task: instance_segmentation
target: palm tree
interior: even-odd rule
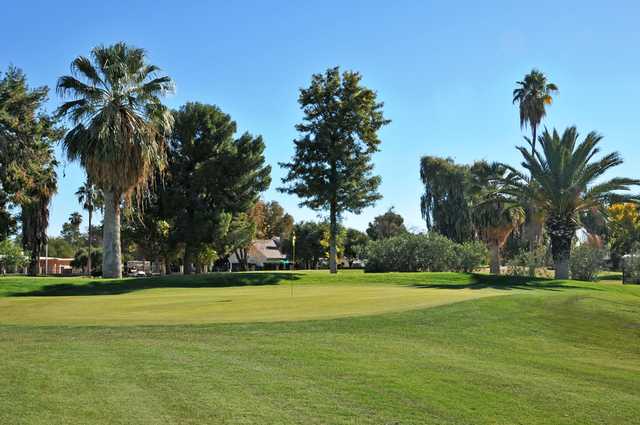
[[[537,130],[542,120],[546,115],[546,105],[550,105],[553,100],[552,95],[557,93],[558,89],[556,85],[547,81],[547,77],[539,70],[533,69],[529,74],[525,75],[523,81],[516,81],[517,88],[513,92],[513,104],[517,102],[519,106],[520,124],[521,128],[530,127],[532,132],[531,139],[525,138],[531,146],[532,155],[536,152]],[[528,205],[527,209],[526,238],[529,242],[529,251],[533,253],[542,236],[543,223],[540,213],[533,205]],[[535,276],[535,269],[532,265],[530,268],[530,274]]]
[[[103,198],[102,193],[88,178],[83,185],[77,190],[75,194],[79,202],[88,213],[88,252],[87,269],[89,274],[91,274],[92,268],[91,260],[92,248],[92,225],[93,213],[96,208],[101,209],[103,205]]]
[[[533,69],[529,74],[525,75],[523,81],[516,81],[517,87],[513,92],[513,103],[519,103],[520,123],[521,128],[531,127],[532,137],[530,141],[533,155],[535,152],[537,137],[537,130],[542,120],[546,115],[546,105],[550,105],[553,100],[552,95],[559,91],[556,85],[547,81],[547,77],[539,70]]]
[[[505,195],[501,190],[503,183],[506,179],[507,170],[503,165],[496,163],[488,164],[482,160],[473,164],[470,170],[471,180],[471,190],[473,197],[473,203],[471,216],[479,238],[487,244],[490,254],[490,272],[497,275],[501,274],[501,250],[510,234],[525,222],[525,212],[518,200],[511,196]]]
[[[546,229],[551,241],[551,251],[555,265],[555,279],[568,279],[572,241],[579,226],[579,214],[590,209],[597,209],[606,215],[606,206],[611,199],[624,200],[635,200],[615,193],[619,191],[628,191],[631,186],[640,184],[640,180],[625,178],[616,178],[596,183],[607,171],[624,162],[617,152],[608,154],[597,160],[593,159],[599,152],[598,144],[603,138],[595,132],[590,132],[582,142],[578,142],[578,133],[575,127],[569,127],[560,136],[556,130],[551,133],[546,129],[539,139],[542,149],[542,153],[536,151],[532,154],[524,147],[517,147],[524,159],[522,166],[529,171],[531,178],[531,185],[525,175],[512,167],[507,167],[510,171],[503,194],[520,197],[537,206],[544,213]]]
[[[82,216],[80,213],[76,212],[73,213],[69,215],[69,223],[75,227],[79,227],[81,225],[82,221]]]
[[[145,50],[118,43],[111,46],[98,46],[91,51],[91,59],[80,55],[71,64],[73,75],[63,76],[58,80],[57,89],[60,96],[69,96],[74,98],[59,107],[58,114],[69,118],[75,126],[67,134],[63,142],[69,160],[79,160],[93,183],[103,191],[105,203],[103,249],[103,276],[120,278],[122,274],[120,233],[120,213],[122,200],[129,204],[134,196],[139,201],[152,183],[156,174],[163,171],[166,165],[165,140],[171,130],[173,121],[168,109],[160,102],[160,96],[172,90],[173,84],[169,77],[156,75],[160,68],[146,62]]]

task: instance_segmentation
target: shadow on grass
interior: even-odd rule
[[[13,293],[9,296],[19,297],[32,296],[77,296],[100,295],[115,295],[156,288],[215,288],[249,286],[277,285],[284,281],[298,280],[301,274],[293,273],[262,273],[213,273],[202,275],[194,275],[184,276],[180,275],[157,277],[115,280],[104,280],[98,279],[88,280],[79,284],[56,284],[46,285],[33,291]]]
[[[524,290],[531,290],[535,289],[540,290],[559,291],[565,289],[579,289],[600,290],[592,287],[575,285],[568,282],[542,278],[519,276],[502,276],[473,273],[468,275],[470,279],[464,283],[454,283],[440,282],[418,283],[411,286],[418,288],[457,289],[479,289],[490,288],[504,290],[511,290],[515,289]]]
[[[612,273],[608,274],[602,274],[598,276],[598,280],[614,280],[621,281],[622,279],[622,273]]]

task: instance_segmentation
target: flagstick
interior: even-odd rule
[[[292,239],[292,261],[293,259],[292,266],[292,270],[296,271],[295,270],[295,253],[296,237],[295,232],[293,232]],[[290,288],[291,290],[291,296],[293,296],[293,280],[294,276],[291,276]]]

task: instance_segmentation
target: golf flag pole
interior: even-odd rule
[[[292,237],[292,270],[295,270],[295,253],[296,237],[295,232],[293,232]],[[293,275],[292,278],[290,282],[291,296],[293,296]]]

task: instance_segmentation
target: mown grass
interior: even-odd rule
[[[66,280],[41,278],[7,278],[0,287],[0,324],[77,325],[97,325],[196,324],[230,322],[262,322],[321,319],[374,314],[428,307],[489,296],[504,295],[513,290],[551,288],[551,282],[496,279],[488,275],[438,274],[365,274],[361,272],[345,272],[336,277],[324,272],[262,273],[213,274],[190,277],[170,276],[165,278],[117,280],[108,281],[78,278]]]
[[[640,424],[640,288],[636,286],[485,277],[460,274],[405,274],[368,275],[346,272],[335,278],[322,273],[298,273],[295,289],[355,287],[364,290],[386,285],[418,294],[423,289],[454,292],[490,290],[507,295],[392,313],[329,320],[168,326],[0,326],[3,365],[0,370],[0,424],[197,424],[206,423],[263,424]],[[131,289],[106,296],[138,296],[160,290],[178,291],[201,290],[261,289],[266,290],[288,289],[286,277],[270,286],[246,287],[252,278],[216,275],[207,277],[120,282]],[[0,281],[5,300],[33,299],[34,294],[46,301],[59,297],[100,299],[104,295],[88,295],[83,285],[100,285],[86,281],[32,280],[25,282]],[[62,282],[72,283],[79,288],[51,287]],[[235,278],[238,288],[227,285]]]

